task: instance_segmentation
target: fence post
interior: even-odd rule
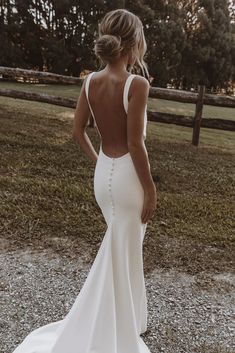
[[[198,146],[199,142],[200,129],[202,117],[203,104],[203,100],[205,91],[205,85],[199,85],[198,99],[197,99],[195,111],[195,115],[193,123],[193,127],[192,144],[196,146]]]

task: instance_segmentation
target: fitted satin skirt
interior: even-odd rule
[[[141,223],[141,215],[144,199],[144,192],[129,152],[120,157],[114,158],[107,156],[100,147],[99,153],[94,172],[94,194],[107,225],[106,231],[96,256],[85,281],[70,310],[63,319],[40,327],[31,332],[12,353],[151,353],[140,335],[147,330],[147,303],[143,264],[143,242],[147,224]]]

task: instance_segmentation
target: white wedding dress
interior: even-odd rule
[[[94,174],[94,189],[96,201],[100,207],[107,224],[107,229],[95,259],[84,284],[67,315],[61,320],[50,323],[33,330],[12,353],[151,353],[139,334],[147,330],[147,307],[146,292],[143,268],[142,246],[147,224],[141,223],[141,212],[143,207],[144,193],[129,152],[118,158],[111,158],[104,153],[101,144]],[[125,83],[123,94],[123,102],[126,113],[128,106],[128,92],[131,82],[135,75],[130,74]],[[89,102],[88,93],[90,79],[94,71],[87,77],[85,91],[90,109],[95,121],[94,115]],[[146,137],[147,114],[145,114],[144,137]]]

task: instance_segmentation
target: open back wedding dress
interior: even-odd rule
[[[143,265],[142,246],[145,234],[147,223],[143,224],[141,219],[144,197],[144,192],[135,169],[131,156],[129,152],[120,157],[114,158],[108,156],[103,152],[101,143],[94,175],[94,190],[96,201],[100,207],[107,224],[107,228],[103,239],[85,282],[69,312],[62,320],[56,321],[40,327],[31,332],[12,353],[151,353],[140,335],[147,330],[147,304]],[[126,114],[128,107],[128,92],[131,82],[135,75],[130,74],[125,81],[123,95],[123,103]],[[95,117],[90,105],[88,94],[92,72],[88,76],[86,81],[85,90],[88,103],[95,122]],[[147,115],[145,112],[144,137],[146,136],[146,129]]]

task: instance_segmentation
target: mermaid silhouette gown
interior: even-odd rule
[[[145,234],[147,223],[143,224],[141,220],[141,213],[143,205],[144,193],[129,152],[120,157],[114,158],[108,156],[103,152],[101,143],[94,174],[94,191],[96,200],[102,212],[107,225],[106,231],[96,256],[84,284],[67,315],[61,320],[50,323],[33,330],[12,353],[151,353],[140,335],[147,330],[147,304],[143,265],[142,246]],[[130,74],[125,82],[123,94],[123,104],[127,114],[128,105],[128,92],[131,82],[135,75]],[[91,108],[88,96],[89,84],[93,71],[87,77],[85,88],[86,95],[90,110],[95,122],[94,114]],[[147,114],[145,112],[144,137],[146,137]]]

